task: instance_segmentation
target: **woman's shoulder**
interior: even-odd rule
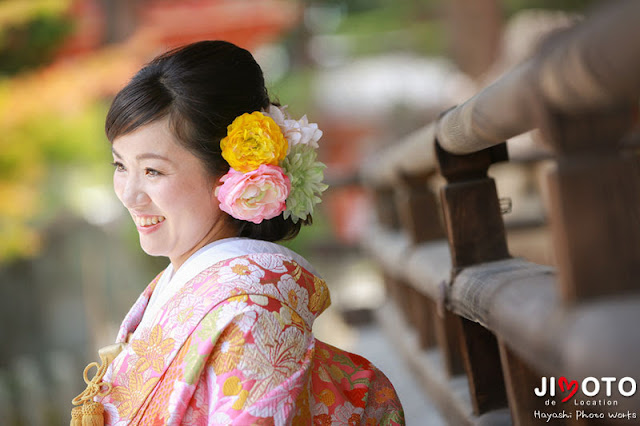
[[[282,245],[272,242],[241,237],[235,237],[217,241],[203,248],[200,252],[196,253],[197,257],[208,259],[210,264],[216,263],[220,264],[224,261],[230,261],[231,259],[243,257],[268,258],[272,256],[285,259],[294,262],[315,276],[320,276],[310,262],[302,256],[294,251]]]

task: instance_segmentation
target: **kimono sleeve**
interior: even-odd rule
[[[225,324],[214,343],[202,372],[198,386],[207,388],[195,392],[194,399],[206,399],[210,418],[214,417],[221,423],[247,424],[262,419],[268,419],[275,424],[286,424],[295,413],[296,407],[295,401],[303,386],[310,361],[313,344],[313,336],[301,317],[291,308],[270,297],[253,295],[231,298],[209,315],[217,317],[216,322]],[[200,391],[207,398],[198,398]]]

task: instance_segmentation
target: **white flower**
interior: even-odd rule
[[[299,120],[290,119],[286,111],[286,106],[282,107],[278,107],[274,105],[270,105],[265,112],[279,125],[289,145],[289,151],[293,147],[299,144],[308,145],[315,149],[319,147],[318,142],[323,134],[316,123],[310,123],[305,115]]]
[[[270,104],[263,114],[270,116],[282,130],[285,126],[285,122],[289,117],[285,110],[286,110],[287,106],[278,107],[277,105]]]
[[[287,274],[282,276],[280,280],[277,284],[277,288],[281,295],[281,300],[285,301],[285,304],[295,311],[304,318],[308,325],[313,322],[313,317],[308,313],[309,295],[307,290],[296,282],[290,275]]]
[[[256,263],[261,267],[266,270],[277,273],[283,273],[287,271],[287,267],[284,265],[284,261],[283,257],[274,255],[270,253],[258,253],[250,256],[252,260]]]
[[[249,331],[255,322],[258,314],[255,310],[247,310],[247,303],[241,301],[236,300],[232,301],[225,301],[220,310],[217,320],[221,327],[225,327],[234,322],[242,332],[245,333]]]
[[[333,425],[343,425],[347,426],[352,424],[351,417],[355,415],[358,421],[365,410],[360,407],[356,407],[352,405],[349,401],[345,401],[344,404],[336,408],[333,415],[331,420]]]
[[[250,296],[249,294],[249,299],[254,303],[261,306],[267,306],[269,302],[269,301],[268,297],[262,295],[258,295],[252,294]]]
[[[218,277],[218,282],[226,284],[227,283],[239,283],[246,285],[258,284],[264,275],[264,271],[257,266],[252,264],[247,260],[242,258],[238,258],[233,260],[229,263],[221,268]]]
[[[259,316],[252,330],[255,343],[245,344],[245,354],[250,352],[251,356],[246,356],[241,359],[238,366],[246,378],[257,380],[247,401],[249,407],[273,390],[279,387],[299,370],[304,361],[309,336],[302,333],[298,328],[291,326],[286,327],[280,323],[274,313],[265,312],[263,315]]]
[[[206,306],[202,303],[202,299],[192,294],[181,294],[170,301],[166,306],[166,311],[165,316],[176,320],[180,326],[172,328],[170,336],[177,340],[181,340],[187,336],[195,325],[199,322],[207,310]]]
[[[299,121],[293,120],[285,120],[285,128],[284,135],[289,143],[290,148],[296,145],[301,144],[308,145],[316,149],[319,147],[318,142],[323,134],[316,123],[309,123],[305,114]]]
[[[316,402],[313,406],[311,410],[311,414],[314,416],[318,416],[324,414],[328,414],[328,409],[327,405],[321,402]]]

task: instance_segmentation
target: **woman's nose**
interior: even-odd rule
[[[122,188],[120,195],[120,199],[124,206],[128,209],[132,209],[146,205],[150,200],[150,198],[146,192],[143,187],[137,179],[127,179]]]

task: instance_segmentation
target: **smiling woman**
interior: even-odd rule
[[[86,377],[87,389],[73,400],[72,424],[276,424],[404,424],[402,408],[393,387],[384,374],[363,358],[318,341],[312,334],[313,321],[331,304],[327,286],[303,257],[273,242],[295,236],[303,224],[310,224],[313,210],[326,186],[322,182],[324,165],[315,160],[321,132],[315,123],[291,119],[284,109],[270,103],[262,73],[250,53],[227,42],[207,40],[170,51],[145,66],[115,98],[106,119],[106,133],[112,144],[115,192],[135,222],[143,250],[150,255],[168,257],[172,263],[152,281],[125,317],[114,345],[98,351],[102,362],[93,378]]]
[[[119,199],[132,216],[138,230],[142,249],[151,256],[167,256],[175,269],[179,268],[192,254],[209,243],[224,238],[236,236],[236,231],[220,210],[218,201],[214,193],[218,180],[208,172],[201,161],[179,143],[169,130],[167,118],[162,118],[116,138],[112,147],[115,168],[114,179],[114,189]]]

